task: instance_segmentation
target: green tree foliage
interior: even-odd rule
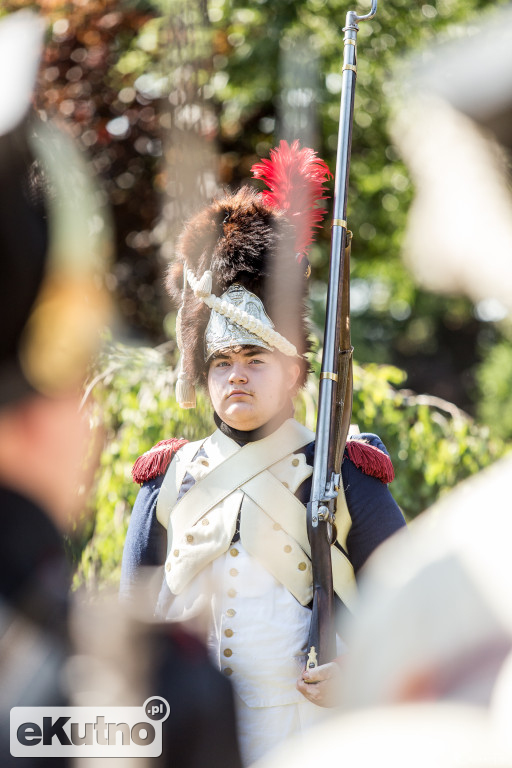
[[[121,311],[129,325],[156,343],[163,342],[162,321],[166,311],[161,276],[163,265],[173,251],[172,237],[188,210],[183,200],[185,174],[178,156],[197,153],[176,139],[176,127],[189,134],[195,130],[219,155],[215,174],[221,184],[236,186],[249,178],[251,166],[287,131],[308,137],[334,170],[341,80],[342,30],[348,8],[367,11],[367,0],[174,0],[135,1],[105,0],[5,0],[0,13],[33,6],[47,16],[49,27],[36,104],[41,113],[66,119],[74,136],[92,158],[114,212],[117,235],[117,261],[109,282],[117,294]],[[492,11],[506,0],[432,0],[428,2],[381,1],[376,19],[362,24],[358,37],[358,65],[348,217],[353,234],[353,336],[360,362],[393,362],[408,372],[408,385],[473,409],[473,366],[487,325],[475,319],[470,303],[428,295],[416,289],[400,258],[405,222],[413,192],[408,174],[389,137],[387,123],[393,96],[393,74],[400,59],[420,50],[425,59],[433,55],[431,47],[441,39],[463,35],[465,25]],[[327,263],[329,230],[327,224],[311,254],[315,295],[321,304]],[[191,201],[200,204],[204,195],[190,191]],[[310,124],[309,134],[303,130],[302,117]]]
[[[349,225],[354,234],[353,255],[353,336],[358,359],[365,362],[394,362],[407,370],[410,387],[431,392],[471,408],[472,367],[483,324],[476,321],[469,301],[445,299],[418,291],[400,259],[406,217],[413,193],[407,170],[400,160],[388,134],[389,109],[393,101],[393,77],[402,58],[423,50],[424,58],[434,55],[429,48],[444,38],[462,35],[464,25],[493,10],[497,4],[482,0],[439,0],[429,3],[392,0],[380,3],[376,19],[360,24],[348,215]],[[335,167],[341,81],[342,31],[347,10],[355,7],[360,13],[369,10],[370,3],[316,0],[247,3],[242,0],[217,0],[209,6],[210,17],[223,42],[223,54],[213,59],[223,77],[214,76],[217,100],[229,102],[229,109],[221,112],[221,141],[238,159],[230,165],[238,170],[237,182],[248,175],[249,159],[243,155],[252,148],[250,159],[267,152],[279,137],[283,113],[292,108],[275,73],[280,71],[280,62],[295,49],[294,62],[302,56],[318,65],[318,76],[308,114],[316,116],[317,146],[331,168]],[[312,253],[315,279],[326,277],[328,228]],[[301,92],[301,82],[295,82],[295,91]]]
[[[512,329],[509,325],[504,331],[503,335],[497,343],[489,348],[477,372],[478,398],[478,416],[484,423],[489,425],[493,432],[501,438],[510,442],[512,437]]]
[[[176,377],[173,366],[173,352],[168,352],[166,346],[159,349],[142,348],[136,349],[117,345],[109,348],[98,364],[99,371],[89,383],[85,398],[92,410],[91,414],[95,428],[104,432],[104,444],[94,490],[80,541],[74,545],[81,562],[76,583],[86,582],[89,586],[116,581],[119,576],[122,550],[131,511],[138,489],[131,477],[131,469],[136,458],[162,439],[181,436],[191,441],[211,432],[213,424],[209,407],[204,397],[199,392],[197,408],[191,411],[180,411],[174,397],[174,385]]]
[[[75,583],[93,586],[118,583],[122,550],[132,507],[138,490],[131,477],[131,469],[136,458],[161,439],[183,437],[193,440],[206,436],[214,429],[210,405],[205,396],[199,392],[197,409],[184,411],[176,405],[173,389],[175,379],[174,354],[162,349],[139,348],[135,350],[118,345],[112,347],[100,363],[100,370],[89,385],[87,398],[93,405],[93,416],[98,426],[106,431],[100,466],[90,506],[92,520],[82,533],[83,552],[78,548],[79,563]],[[449,403],[395,388],[403,382],[405,374],[394,367],[373,365],[355,367],[353,420],[361,431],[378,432],[391,453],[397,475],[390,489],[410,520],[459,481],[490,463],[502,453],[503,447],[499,441],[490,441],[488,430],[477,426],[472,419]],[[320,356],[317,351],[312,362],[314,370],[307,387],[298,397],[296,407],[297,418],[314,429]]]
[[[459,482],[488,465],[502,454],[503,448],[501,441],[490,437],[490,429],[478,425],[472,418],[452,404],[437,397],[416,394],[409,390],[394,389],[405,377],[405,373],[393,367],[371,364],[356,370],[354,400],[354,420],[362,431],[376,431],[381,435],[393,459],[396,476],[392,486],[393,494],[409,519],[413,518]]]
[[[47,16],[48,30],[35,105],[42,118],[61,118],[89,157],[101,181],[115,221],[117,262],[108,280],[126,323],[155,344],[165,341],[162,324],[167,308],[163,302],[162,271],[174,250],[174,235],[192,206],[201,204],[217,181],[234,187],[249,179],[251,165],[284,135],[308,138],[334,170],[341,80],[342,32],[347,9],[367,10],[370,3],[345,0],[129,0],[3,0],[0,14],[30,6]],[[471,387],[481,399],[480,414],[502,438],[510,438],[510,355],[507,336],[495,350],[492,324],[476,320],[470,302],[437,297],[417,290],[400,259],[405,222],[413,192],[407,171],[389,138],[387,122],[393,95],[392,76],[401,57],[420,50],[424,58],[434,55],[429,48],[442,37],[462,35],[464,27],[506,0],[433,0],[427,2],[381,1],[376,19],[362,24],[358,39],[358,67],[349,198],[349,225],[354,234],[352,261],[353,341],[361,367],[356,369],[353,417],[361,429],[379,432],[392,453],[397,473],[393,491],[407,515],[411,518],[446,490],[499,455],[503,446],[446,399],[469,407]],[[211,431],[209,404],[200,399],[198,409],[185,415],[177,409],[171,389],[175,360],[171,357],[144,348],[136,353],[118,346],[100,365],[98,378],[88,399],[95,402],[94,418],[105,425],[106,441],[91,507],[97,517],[85,526],[77,551],[83,551],[77,580],[92,583],[117,579],[122,545],[136,489],[129,476],[134,458],[161,438],[183,435],[191,439]],[[310,254],[313,270],[311,293],[315,331],[321,336],[329,235],[327,224]],[[298,405],[300,416],[313,427],[316,398],[314,379]],[[219,159],[200,178],[183,164],[188,155],[202,168],[206,148]],[[472,380],[477,348],[484,360],[475,389]],[[437,399],[398,388],[405,385],[437,395]],[[173,337],[173,315],[164,324],[169,339]],[[380,364],[392,362],[406,371]],[[197,144],[184,143],[193,134]]]

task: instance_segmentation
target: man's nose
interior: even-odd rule
[[[242,364],[238,363],[234,363],[232,366],[229,379],[230,382],[234,382],[247,381],[248,376],[247,373],[246,366]]]

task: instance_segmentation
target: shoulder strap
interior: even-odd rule
[[[245,445],[214,468],[203,479],[199,481],[182,497],[173,510],[173,518],[178,529],[193,525],[209,510],[253,477],[295,451],[306,445],[314,439],[313,433],[293,419],[288,419],[278,430],[265,438]]]
[[[309,559],[311,552],[307,534],[305,507],[293,493],[289,490],[270,472],[266,471],[243,485],[242,489],[260,509],[264,510],[276,522],[298,543]],[[345,552],[333,546],[331,552],[334,590],[350,610],[354,609],[357,592],[353,568]],[[342,485],[338,493],[336,515],[337,541],[346,550],[346,540],[351,524],[351,520]]]
[[[188,464],[193,458],[205,440],[200,440],[194,442],[188,443],[181,447],[179,451],[174,456],[167,470],[158,496],[156,508],[156,517],[166,530],[168,526],[170,512],[176,503],[177,498],[186,470]]]

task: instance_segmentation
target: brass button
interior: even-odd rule
[[[306,570],[307,566],[305,562],[300,562],[298,565],[298,569],[302,571]]]
[[[239,552],[236,548],[233,547],[230,551],[231,556],[235,557],[238,556]]]
[[[224,634],[225,634],[226,637],[232,637],[233,635],[234,634],[232,629],[226,629]]]
[[[289,488],[289,484],[285,481],[282,482],[284,483],[282,483],[285,488]]]
[[[232,577],[233,577],[237,576],[239,572],[238,571],[236,568],[231,568],[229,572]]]
[[[209,524],[209,520],[206,518],[205,517],[202,521],[202,525],[204,526],[208,526]]]
[[[281,530],[281,525],[278,523],[274,523],[273,527],[275,531]]]
[[[167,572],[171,570],[171,563],[167,562],[165,567]]]
[[[193,536],[190,534],[189,533],[186,537],[186,541],[189,543],[192,543],[194,540]]]
[[[232,650],[228,648],[224,650],[224,656],[228,657],[228,658],[232,656]]]
[[[295,467],[297,467],[299,465],[300,461],[298,458],[294,458],[292,461],[292,465]]]
[[[209,465],[209,463],[207,459],[202,459],[201,462],[202,465],[208,467]]]
[[[284,547],[284,551],[285,553],[289,553],[293,550],[292,549],[291,545],[285,545]]]
[[[236,613],[235,609],[228,609],[226,612],[227,616],[232,617],[233,617],[237,614]]]
[[[232,675],[233,671],[231,668],[227,667],[223,670],[225,675],[229,677],[230,676]]]
[[[176,549],[173,551],[173,555],[176,557],[180,556],[179,555],[179,549]]]
[[[230,589],[227,591],[227,595],[231,598],[233,598],[235,597],[237,593],[235,589]]]

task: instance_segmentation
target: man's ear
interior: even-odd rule
[[[297,385],[301,371],[301,367],[298,361],[294,359],[288,362],[287,371],[287,380],[288,390],[294,395],[297,389]]]

